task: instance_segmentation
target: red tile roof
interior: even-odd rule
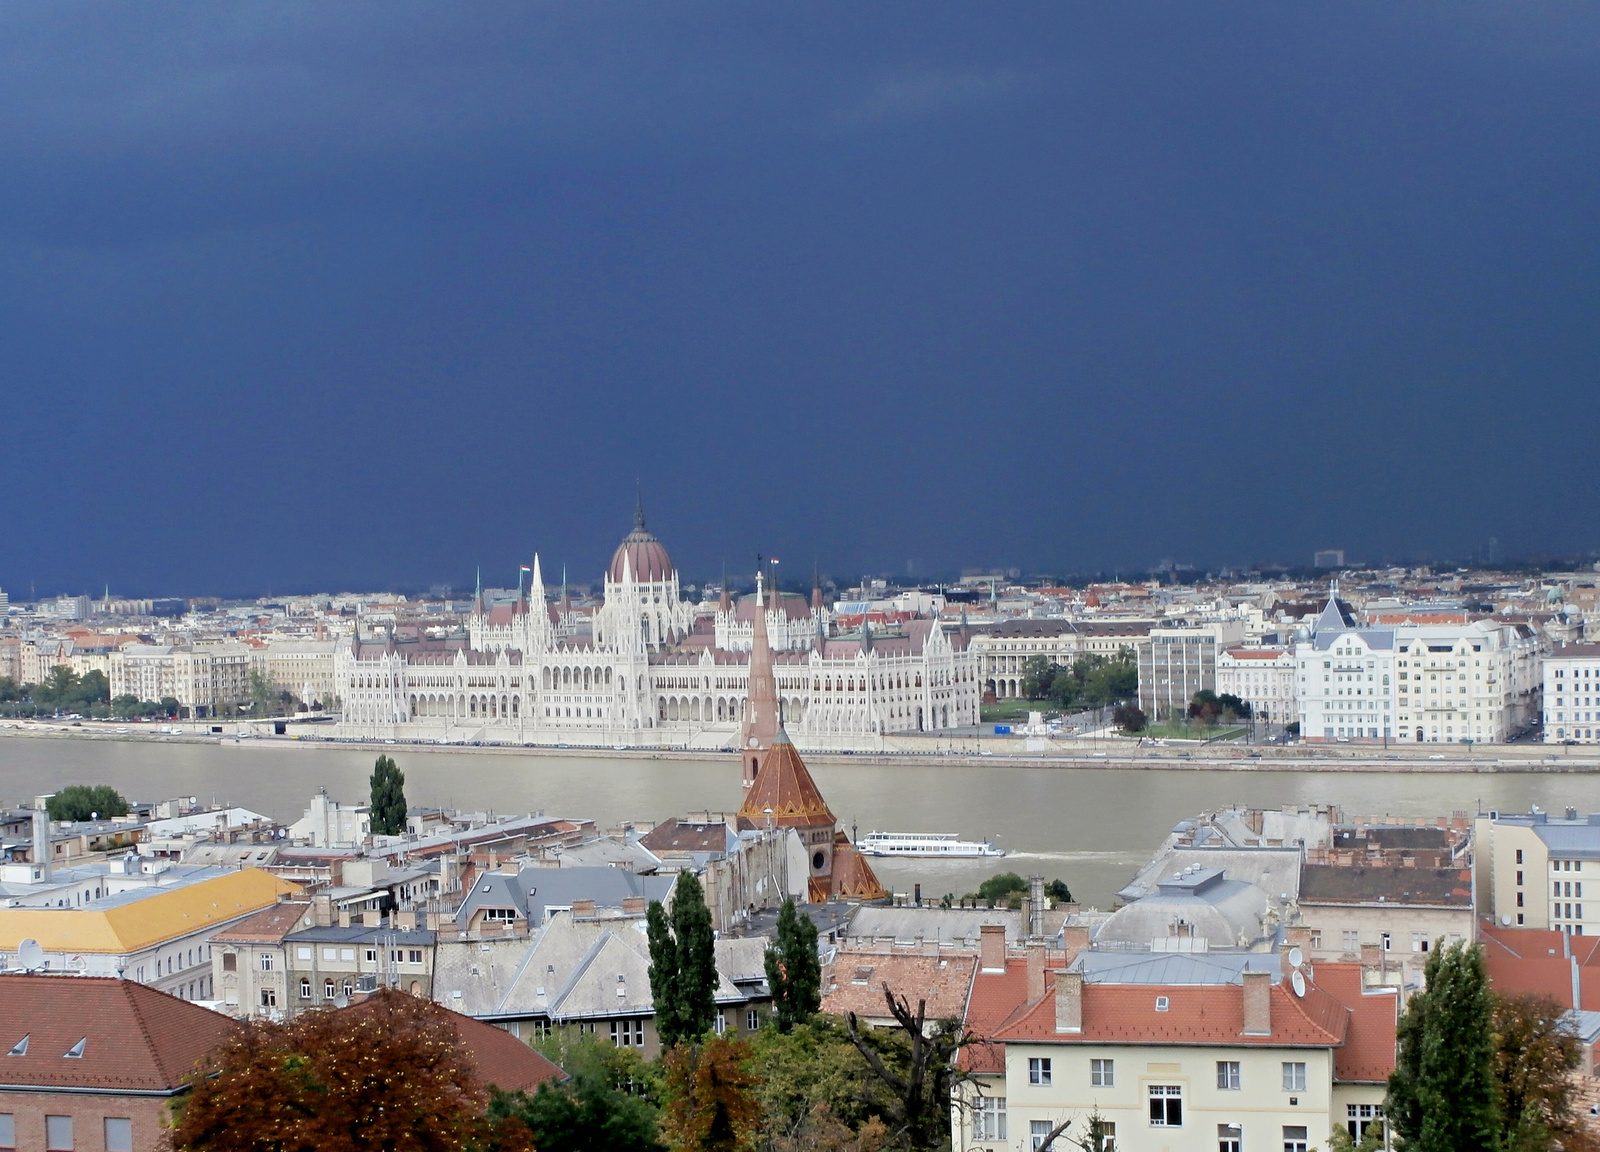
[[[300,919],[310,911],[311,906],[308,901],[281,903],[264,909],[236,923],[211,938],[214,943],[234,944],[239,943],[279,943],[288,934],[300,926]]]
[[[1560,931],[1523,928],[1505,928],[1485,919],[1480,921],[1479,934],[1484,948],[1485,964],[1491,981],[1498,991],[1512,993],[1538,993],[1550,995],[1564,1006],[1600,1012],[1600,937],[1568,936]],[[1573,1005],[1573,983],[1575,976],[1579,984],[1579,1005]]]
[[[1004,1072],[1004,1044],[993,1039],[1007,1020],[1025,1007],[1027,983],[1026,978],[1026,961],[1022,958],[1007,958],[1004,972],[979,970],[973,981],[965,1021],[966,1027],[978,1041],[961,1050],[962,1064],[968,1071],[979,1074]]]
[[[439,1008],[448,1013],[456,1027],[458,1037],[471,1056],[477,1076],[486,1085],[494,1086],[506,1091],[532,1091],[542,1082],[564,1078],[565,1074],[559,1067],[524,1042],[505,1030],[453,1011]]]
[[[1323,963],[1315,966],[1314,975],[1318,984],[1352,1010],[1344,1044],[1334,1052],[1335,1080],[1342,1082],[1383,1083],[1396,1064],[1396,1028],[1399,1009],[1397,992],[1393,989],[1369,992],[1364,989],[1360,964]]]
[[[27,1037],[25,1055],[0,1055],[0,1087],[93,1089],[105,1092],[177,1092],[201,1058],[221,1041],[235,1025],[229,1018],[139,983],[111,978],[34,975],[0,975],[0,1052],[11,1052]],[[65,1056],[81,1041],[85,1043],[80,1057]]]
[[[920,999],[926,1002],[927,1019],[960,1019],[966,1008],[978,955],[972,953],[941,956],[839,949],[824,976],[823,1012],[841,1016],[849,1012],[866,1017],[876,1018],[889,1016],[883,988],[885,984],[899,996],[903,996],[913,1008]]]

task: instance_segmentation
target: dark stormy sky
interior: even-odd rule
[[[1459,557],[1496,537],[1510,554],[1600,546],[1595,450],[1600,411],[1600,8],[1590,3],[640,4],[72,4],[0,6],[0,588],[161,594],[389,586],[510,581],[531,551],[592,579],[629,526],[635,487],[688,579],[777,553],[789,573],[938,572],[991,564],[1055,570],[1307,560],[1312,549],[1339,545],[1356,557]]]

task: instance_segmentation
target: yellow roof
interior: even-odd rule
[[[35,938],[45,952],[128,954],[220,924],[276,903],[280,893],[297,894],[299,886],[260,869],[246,869],[103,910],[0,908],[0,951],[14,952],[22,939]]]

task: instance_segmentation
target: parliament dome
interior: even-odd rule
[[[634,530],[627,535],[615,551],[609,568],[609,580],[614,583],[622,581],[625,563],[635,582],[663,582],[670,579],[675,570],[669,554],[658,538],[647,529],[642,504],[636,509]]]

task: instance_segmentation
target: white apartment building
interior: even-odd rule
[[[1536,809],[1526,814],[1492,814],[1477,817],[1474,832],[1476,885],[1480,909],[1501,925],[1558,930],[1573,935],[1600,935],[1600,814],[1581,815],[1570,807],[1561,818]],[[1583,891],[1586,878],[1591,888],[1587,902]]]
[[[1589,744],[1600,742],[1600,643],[1568,644],[1545,655],[1542,672],[1543,731],[1545,743],[1575,742]]]
[[[1374,741],[1500,743],[1524,727],[1535,713],[1540,646],[1536,634],[1525,625],[1475,621],[1464,624],[1412,624],[1360,627],[1346,606],[1333,597],[1308,636],[1295,645],[1298,702],[1304,739],[1325,742]]]
[[[1275,724],[1287,724],[1299,720],[1296,685],[1296,658],[1291,650],[1281,647],[1250,648],[1238,647],[1224,650],[1217,657],[1217,694],[1233,694],[1250,705],[1253,716],[1262,721]]]
[[[131,695],[141,700],[157,701],[170,695],[194,716],[216,715],[248,698],[248,675],[252,665],[252,649],[236,642],[191,646],[130,644],[110,657],[110,696]]]

